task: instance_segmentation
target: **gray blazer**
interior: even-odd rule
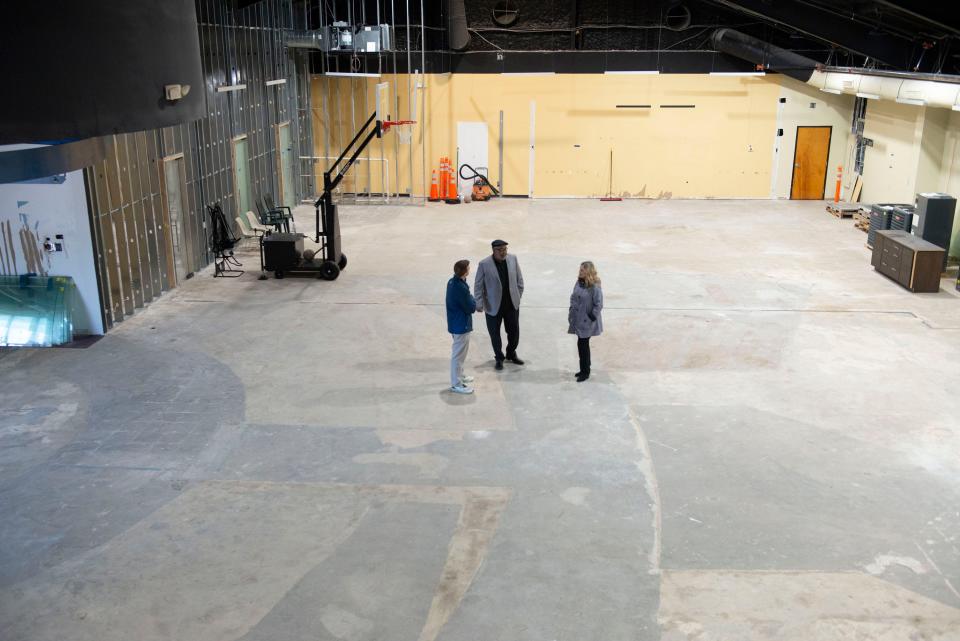
[[[568,333],[575,334],[580,338],[585,338],[601,335],[603,328],[601,312],[603,307],[603,294],[600,286],[585,287],[578,281],[574,286],[570,301],[570,307],[568,317],[569,326]],[[592,314],[594,320],[589,319]]]
[[[502,296],[502,287],[499,275],[492,254],[480,261],[476,270],[474,292],[477,303],[477,311],[484,311],[489,315],[493,316],[497,314],[500,308]],[[524,283],[517,259],[514,255],[508,254],[506,259],[511,300],[515,308],[519,309],[524,287]]]

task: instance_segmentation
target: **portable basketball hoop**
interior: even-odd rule
[[[415,124],[417,122],[414,120],[396,120],[394,121],[386,120],[381,122],[382,130],[385,134],[391,127],[396,126]]]

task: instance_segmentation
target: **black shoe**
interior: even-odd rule
[[[515,354],[506,357],[506,360],[510,361],[515,364],[520,365],[524,365],[524,361],[521,359]]]
[[[503,361],[501,360],[497,360],[495,365],[495,369],[498,370],[503,370],[504,366],[503,365]]]
[[[590,376],[589,372],[584,373],[582,372],[576,376],[578,377],[576,378],[577,382],[582,382],[586,381],[589,377]]]
[[[582,374],[582,373],[583,372],[579,371],[574,374],[575,378],[579,378]]]

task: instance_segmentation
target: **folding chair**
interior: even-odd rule
[[[237,216],[235,220],[241,235],[245,239],[250,239],[259,242],[259,238],[264,234],[264,231],[252,229],[243,217]]]
[[[246,219],[249,224],[249,228],[254,231],[260,231],[265,233],[269,233],[273,230],[272,226],[261,224],[256,215],[251,211],[246,211]]]
[[[234,256],[234,247],[242,240],[234,236],[228,224],[220,205],[216,204],[206,206],[211,218],[211,235],[209,241],[211,250],[215,256],[215,272],[214,277],[238,277],[243,274],[243,270],[233,269],[242,265]]]

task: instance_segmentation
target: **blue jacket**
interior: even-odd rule
[[[472,331],[472,316],[476,309],[476,301],[470,293],[469,286],[463,279],[455,276],[447,282],[446,299],[447,322],[448,330],[451,334],[463,334]]]

